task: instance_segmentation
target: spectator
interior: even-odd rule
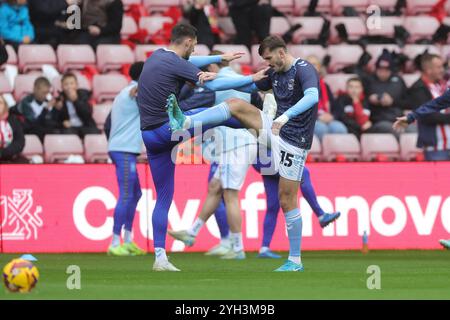
[[[269,0],[227,0],[229,11],[231,17],[237,33],[235,41],[236,44],[245,44],[250,50],[252,43],[252,32],[255,32],[259,42],[270,35],[270,23],[272,15],[272,8]]]
[[[339,96],[336,103],[336,107],[340,109],[341,117],[337,119],[341,121],[346,125],[349,132],[355,135],[359,138],[361,134],[368,131],[372,126],[370,119],[369,121],[370,112],[367,100],[365,99],[362,80],[356,77],[355,78],[351,78],[347,81],[346,92]]]
[[[315,134],[321,141],[325,134],[337,134],[348,133],[347,129],[343,123],[337,120],[339,118],[343,115],[337,113],[340,110],[335,108],[335,102],[333,94],[329,86],[325,82],[323,76],[324,72],[320,60],[315,56],[309,56],[306,60],[312,64],[316,69],[320,76],[319,80],[320,90],[320,97],[318,105],[318,118],[315,125]]]
[[[35,36],[34,28],[30,21],[29,12],[27,4],[27,0],[8,0],[1,4],[0,5],[0,36],[7,44],[11,44],[17,51],[19,44],[29,44],[34,40]]]
[[[65,37],[65,32],[64,28],[67,17],[66,12],[67,8],[72,5],[78,4],[79,0],[28,0],[28,4],[29,8],[31,21],[35,28],[36,36],[36,42],[42,44],[49,44],[56,48],[58,44],[62,43]]]
[[[0,66],[8,61],[8,53],[6,49],[6,46],[3,40],[0,37]]]
[[[76,44],[89,44],[95,48],[100,44],[120,44],[121,39],[120,34],[122,27],[122,23],[124,11],[122,0],[82,0],[82,14],[81,18],[82,26],[82,30],[78,32],[74,32],[74,38],[70,41]]]
[[[195,27],[198,31],[198,36],[197,40],[199,44],[203,44],[207,45],[212,50],[213,45],[220,42],[219,34],[218,23],[216,12],[214,7],[209,0],[188,0],[183,7],[184,14],[185,18],[189,20],[189,23]]]
[[[391,127],[398,117],[403,116],[403,110],[406,105],[407,88],[402,78],[393,73],[394,64],[390,52],[383,52],[376,62],[376,67],[375,74],[369,76],[366,80],[366,96],[368,97],[371,114],[370,119],[373,127],[369,130],[373,133],[390,133],[394,134],[398,137],[398,133]]]
[[[43,77],[38,77],[34,83],[33,93],[22,99],[16,107],[18,113],[24,117],[24,123],[23,125],[25,134],[36,134],[43,141],[45,135],[52,133],[61,133],[62,126],[60,111],[56,105],[56,101],[50,94],[51,85],[47,78]]]
[[[1,94],[0,97],[0,163],[26,163],[29,161],[20,155],[25,145],[25,140],[23,130],[19,120],[13,115],[10,115],[8,106],[5,100]]]
[[[450,160],[450,109],[446,109],[441,112],[436,112],[428,115],[418,121],[418,147],[424,148],[426,160],[432,161],[445,160]],[[421,65],[422,73],[421,78],[414,83],[408,91],[409,103],[410,107],[414,110],[423,104],[442,95],[447,90],[447,85],[444,79],[444,70],[443,61],[440,56],[432,54],[425,54],[421,60]]]
[[[95,122],[92,117],[92,108],[89,101],[91,94],[88,90],[78,88],[78,84],[76,76],[71,73],[67,73],[62,77],[61,84],[63,90],[57,100],[57,103],[61,109],[61,120],[64,128],[63,132],[69,134],[77,134],[82,138],[87,134],[96,134],[101,132],[96,126]]]

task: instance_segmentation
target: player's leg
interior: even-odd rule
[[[119,197],[114,212],[113,237],[112,242],[108,250],[108,255],[121,256],[127,256],[131,254],[125,247],[121,245],[121,232],[126,218],[128,207],[128,203],[129,199],[132,195],[132,190],[128,181],[129,177],[128,153],[118,152],[110,152],[109,154],[116,168],[116,172],[119,189]]]
[[[320,226],[323,228],[327,226],[334,221],[339,218],[340,212],[329,213],[325,213],[319,204],[317,198],[313,185],[311,180],[310,173],[306,166],[303,171],[302,180],[300,186],[302,194],[308,203],[319,220]]]
[[[232,246],[232,251],[222,256],[223,259],[245,259],[245,255],[243,242],[242,227],[242,219],[241,212],[239,204],[239,190],[231,189],[229,188],[224,190],[224,198],[229,227],[230,229],[230,238]]]

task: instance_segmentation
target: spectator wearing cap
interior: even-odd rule
[[[374,74],[368,77],[365,89],[368,98],[371,115],[370,120],[372,123],[371,133],[390,133],[395,134],[398,138],[398,133],[391,128],[397,117],[403,116],[403,110],[407,104],[407,88],[402,78],[393,72],[394,68],[393,60],[391,54],[385,51],[378,59],[376,63],[376,69]]]
[[[1,94],[0,96],[0,163],[25,163],[29,162],[21,155],[21,153],[25,145],[25,140],[23,130],[19,120],[13,115],[9,113],[9,109],[7,104],[5,100]]]
[[[325,82],[323,76],[324,72],[320,60],[315,56],[308,56],[306,60],[312,64],[315,67],[319,74],[320,96],[318,106],[318,118],[315,125],[315,134],[321,141],[325,134],[343,134],[348,132],[346,127],[341,121],[337,120],[342,117],[341,109],[336,108],[335,100],[332,92],[329,86]]]
[[[418,147],[424,148],[426,160],[433,161],[446,160],[450,160],[450,108],[431,113],[418,120]],[[445,72],[443,60],[440,56],[432,54],[425,54],[421,59],[421,78],[414,83],[408,91],[409,103],[410,108],[414,110],[423,104],[444,94],[447,89],[447,84],[443,77]]]

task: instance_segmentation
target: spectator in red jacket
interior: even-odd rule
[[[349,132],[356,135],[359,138],[361,134],[368,131],[372,126],[370,119],[369,121],[370,112],[367,100],[365,98],[362,80],[356,77],[355,78],[351,78],[347,81],[346,92],[340,95],[337,100],[336,106],[340,111],[341,116],[337,119],[345,124]]]
[[[8,106],[5,99],[0,94],[0,163],[28,163],[27,159],[20,155],[25,145],[25,140],[23,130],[20,122],[14,115],[10,115]]]

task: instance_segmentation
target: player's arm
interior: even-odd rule
[[[206,73],[200,76],[201,80],[197,85],[202,85],[202,81],[204,86],[211,90],[216,91],[235,89],[240,91],[244,91],[243,88],[248,88],[249,92],[253,92],[254,89],[257,89],[257,87],[251,85],[267,77],[264,69],[252,75],[246,76],[237,75],[237,76],[218,77],[211,80],[207,80],[210,78],[204,78],[203,75],[209,75]]]
[[[200,68],[206,66],[210,64],[217,64],[222,62],[223,61],[231,62],[232,61],[241,58],[243,55],[243,53],[227,53],[222,55],[204,56],[192,56],[189,58],[189,62],[193,64],[197,67]]]

